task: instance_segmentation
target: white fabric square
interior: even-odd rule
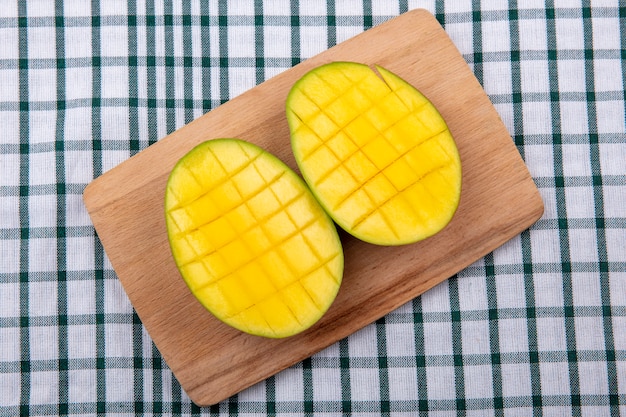
[[[7,407],[16,406],[20,406],[20,398],[21,376],[19,371],[13,372],[7,372],[9,371],[0,373],[0,384],[3,388],[0,392],[0,403]],[[3,329],[0,329],[0,335],[1,333]],[[1,10],[6,8],[0,8]]]
[[[350,397],[351,401],[380,401],[380,386],[379,371],[378,367],[374,368],[356,368],[352,367],[350,370]]]
[[[309,58],[327,49],[328,38],[327,34],[327,30],[325,27],[313,26],[299,26],[300,34],[300,57],[303,59]],[[301,9],[301,15],[302,13],[304,8],[303,6]],[[308,2],[305,4],[312,4]]]
[[[576,347],[577,351],[605,351],[605,345],[604,325],[602,316],[597,316],[595,317],[575,317]],[[606,366],[603,362],[602,366]]]
[[[290,31],[287,31],[284,27],[276,26],[266,26],[263,28],[264,34],[264,45],[263,56],[266,58],[276,57],[283,58],[287,58],[291,57],[291,50],[292,44]]]
[[[593,88],[596,93],[601,92],[618,92],[623,91],[623,81],[621,78],[622,71],[621,60],[595,59],[593,63],[594,65],[594,84]],[[603,49],[607,48],[603,45]]]
[[[616,50],[618,51],[623,48],[620,36],[621,31],[620,26],[620,20],[617,16],[613,17],[604,17],[596,15],[593,18],[592,32],[593,40],[593,48],[597,50]]]
[[[67,328],[67,333],[68,339],[70,342],[68,348],[68,359],[88,359],[96,357],[96,326],[86,324],[84,325],[69,325]]]
[[[66,254],[65,267],[67,271],[77,271],[92,270],[95,268],[93,255],[94,251],[94,240],[92,236],[78,236],[76,237],[70,236],[66,238]]]
[[[590,262],[594,263],[598,262],[598,250],[596,234],[596,229],[578,229],[570,228],[568,232],[570,247],[570,258],[576,262]]]
[[[241,403],[254,402],[262,402],[266,401],[266,387],[264,381],[253,385],[250,387],[242,391],[238,395],[238,399]],[[148,378],[144,378],[145,380],[149,380]]]
[[[108,1],[99,3],[99,15],[104,16],[123,16],[127,15],[128,6],[128,2],[123,0],[106,0]]]
[[[626,174],[626,143],[604,143],[599,147],[600,155],[600,163],[602,175],[607,176],[611,175],[618,176],[622,176]]]
[[[509,41],[510,37],[510,31],[509,22],[506,20],[496,20],[492,21],[481,21],[482,41],[481,48],[483,53],[499,52],[504,51],[509,51],[511,46]]]
[[[341,379],[340,370],[337,368],[317,368],[317,367],[312,370],[313,380],[313,396],[321,401],[337,401],[341,400],[342,396],[341,390],[337,387],[341,386]],[[280,391],[302,392],[303,377],[299,374],[297,379],[295,377],[290,385],[285,385],[285,389]],[[293,389],[300,386],[300,390]],[[286,398],[291,399],[291,397]]]
[[[302,366],[293,366],[293,367],[286,369],[278,374],[274,379],[274,385],[276,389],[276,402],[292,400],[294,395],[299,395],[301,396],[304,391],[304,379],[302,375]],[[318,396],[314,388],[314,395]]]
[[[231,99],[247,91],[256,85],[256,69],[253,67],[239,67],[229,69],[229,97]]]
[[[503,363],[501,366],[502,389],[503,397],[528,397],[532,395],[530,368],[528,363]]]
[[[44,110],[40,111],[34,111],[29,113],[29,144],[32,145],[53,142],[55,139],[55,131],[54,127],[57,120],[57,113],[53,110]],[[35,153],[31,153],[28,157],[32,158]],[[48,168],[54,167],[54,163],[53,165]]]
[[[577,92],[582,93],[586,92],[586,86],[585,82],[586,76],[585,64],[583,60],[563,59],[558,61],[557,66],[558,85],[559,93],[562,94],[570,92]],[[562,101],[558,104],[562,105],[566,102]]]
[[[456,398],[455,387],[455,382],[454,367],[450,366],[431,366],[426,368],[426,381],[428,392],[428,400],[447,400]]]
[[[522,247],[521,238],[519,235],[512,238],[494,251],[493,254],[493,261],[495,266],[502,266],[513,265],[523,263],[522,254]]]
[[[519,31],[519,48],[523,51],[542,51],[546,50],[546,38],[547,36],[546,23],[545,19],[525,19],[523,22],[523,27]]]
[[[388,375],[390,383],[389,386],[389,401],[414,401],[418,398],[417,379],[415,368],[410,367],[402,368],[388,368]]]
[[[126,403],[134,401],[133,376],[134,369],[118,368],[109,367],[104,371],[105,373],[106,394],[108,402],[124,402]]]
[[[348,336],[348,349],[351,357],[369,357],[377,355],[376,325],[371,324]]]
[[[19,141],[20,132],[19,123],[20,113],[16,107],[14,111],[4,111],[0,112],[0,127],[4,133],[0,139],[0,144],[7,144],[16,145]],[[5,169],[11,173],[10,177],[18,177],[14,174],[17,170],[17,165],[4,165],[5,158],[19,158],[17,152],[20,152],[16,149],[14,153],[3,152],[0,156],[0,169],[4,170]],[[0,181],[0,185],[4,185],[4,183],[9,181],[9,178],[4,178],[4,171],[0,171],[1,176]],[[11,178],[14,184],[18,184],[18,178]],[[14,101],[16,96],[15,95],[7,101]],[[4,83],[4,80],[0,79],[0,83]],[[0,74],[2,74],[3,70],[0,70]]]
[[[29,328],[29,361],[37,361],[56,360],[59,356],[59,345],[58,328],[55,326],[34,326]],[[36,316],[36,314],[31,313],[32,316]]]
[[[513,353],[528,351],[528,338],[527,321],[525,318],[515,319],[504,319],[500,318],[498,321],[499,343],[500,351],[502,353]]]
[[[421,302],[422,312],[425,314],[433,312],[449,312],[450,308],[449,289],[448,281],[444,281],[421,295]]]
[[[29,283],[29,316],[34,317],[56,316],[58,312],[58,285],[57,281],[33,281]]]
[[[263,3],[263,14],[267,16],[291,16],[291,10],[288,3],[279,1],[270,1]]]
[[[624,101],[616,100],[614,101],[602,101],[596,102],[596,112],[600,117],[597,118],[597,132],[600,134],[624,134],[626,124],[624,123],[625,117]],[[626,171],[624,167],[625,158],[619,159],[616,158],[616,161],[621,162],[622,173]],[[622,140],[621,149],[622,147],[622,154],[626,148]],[[603,144],[600,150],[608,144]]]
[[[526,146],[524,148],[525,161],[533,178],[547,177],[548,178],[554,176],[554,163],[553,146],[545,144],[539,144]]]
[[[80,280],[71,280],[67,282],[67,292],[73,296],[67,299],[67,314],[70,316],[95,314],[96,310],[95,297],[96,292],[94,280]]]
[[[402,357],[407,356],[411,357],[415,355],[415,343],[412,323],[391,323],[387,322],[385,327],[386,333],[387,349],[386,353],[388,357]]]
[[[534,293],[535,307],[561,307],[564,305],[563,292],[563,276],[559,273],[533,273]]]
[[[35,27],[28,27],[28,57],[35,57],[38,59],[56,59],[56,49],[54,46],[54,42],[56,34],[55,26],[49,27],[51,26]]]
[[[335,6],[335,15],[340,16],[357,16],[359,17],[363,16],[363,7],[350,0],[337,0],[334,2]]]
[[[589,124],[587,112],[587,102],[574,102],[560,101],[561,113],[561,130],[562,134],[566,135],[587,134],[589,131]]]
[[[625,332],[614,332],[613,336],[614,338],[614,347],[616,351],[623,351],[626,347],[626,336]],[[613,329],[626,329],[626,317],[621,316],[612,316],[612,325]],[[626,367],[626,362],[623,362],[625,367]]]
[[[65,69],[65,98],[67,102],[89,99],[92,95],[92,72],[90,68],[82,67],[75,67]],[[67,124],[67,111],[88,111],[83,107],[79,107],[77,108],[70,108],[66,109],[66,126]],[[128,94],[128,90],[124,93]]]
[[[626,217],[626,185],[617,186],[605,185],[603,187],[603,194],[604,212],[605,218],[622,218]],[[621,257],[622,261],[624,260],[624,256]],[[624,249],[623,244],[620,248]]]
[[[115,279],[108,279],[104,281],[104,310],[105,314],[133,314],[133,309],[127,295],[122,286],[120,281],[115,276]],[[108,257],[105,257],[105,262],[104,269],[108,270],[112,270]],[[132,323],[129,323],[124,326],[128,327],[127,332],[131,332]]]
[[[126,153],[126,158],[128,158],[128,150],[120,143],[127,143],[130,138],[128,118],[128,107],[107,107],[102,110],[101,117],[101,123],[103,131],[101,138],[102,141],[109,141],[113,143],[117,142],[121,144],[118,147]]]
[[[340,43],[353,37],[363,32],[364,29],[363,26],[341,25],[342,26],[337,26],[336,31],[336,43]]]
[[[531,237],[532,259],[533,263],[553,263],[555,259],[560,259],[561,253],[561,248],[559,236],[559,231],[555,229],[548,229],[546,230],[533,230]]]
[[[67,142],[90,141],[92,137],[92,113],[91,109],[84,107],[78,107],[76,108],[70,108],[65,111],[64,141],[67,148]]]
[[[101,68],[101,99],[114,98],[120,98],[128,96],[128,72],[127,68],[120,66],[109,66]]]
[[[551,118],[552,113],[550,103],[546,102],[530,102],[526,101],[522,103],[523,123],[523,130],[525,135],[551,135],[553,132],[553,126]]]
[[[128,30],[124,27],[103,25],[99,27],[100,35],[100,56],[106,59],[106,57],[122,57],[128,55]],[[103,70],[108,67],[104,66],[101,69]],[[128,86],[127,82],[124,86]]]
[[[3,265],[2,263],[3,272],[9,274],[16,274],[20,272],[20,248],[21,244],[19,239],[2,239],[0,242],[0,252],[3,256]],[[19,302],[13,305],[15,306],[19,306]],[[13,224],[17,226],[18,222]]]
[[[20,225],[19,206],[19,200],[20,200],[18,196],[2,196],[3,204],[0,208],[0,229],[16,229]],[[0,163],[4,162],[2,158],[0,158]],[[3,251],[2,254],[6,256],[6,252]],[[0,173],[4,170],[0,167]],[[3,242],[6,239],[2,239]],[[4,259],[3,261],[3,267],[4,265]]]
[[[53,184],[56,179],[55,171],[56,169],[56,156],[54,152],[29,153],[29,185],[33,186],[40,185]],[[54,204],[56,200],[55,195],[49,196],[32,196],[29,198],[33,199],[45,197],[49,200],[45,202]],[[54,224],[54,218],[53,221],[48,224]],[[30,206],[35,209],[37,208],[32,205]]]
[[[102,173],[106,172],[113,168],[117,166],[128,159],[130,155],[128,150],[107,150],[106,153],[103,153],[102,164]],[[109,140],[115,140],[114,138]]]
[[[547,220],[553,220],[558,219],[556,203],[556,193],[555,188],[540,188],[539,190],[542,200],[544,203],[544,211],[542,219]],[[531,234],[531,241],[533,236],[537,231],[539,229],[533,228],[530,230]],[[553,222],[553,224],[555,228],[557,223]]]
[[[133,334],[132,330],[133,326],[132,323],[107,323],[104,330],[106,342],[105,344],[107,357],[131,357],[133,353]]]
[[[570,387],[568,362],[541,362],[539,365],[540,372],[541,394],[544,396],[571,395]]]
[[[63,154],[65,169],[64,176],[65,174],[64,182],[67,184],[85,184],[91,181],[92,176],[90,174],[93,168],[93,153],[89,151],[80,151],[66,150]]]
[[[0,281],[0,300],[4,301],[0,305],[0,318],[11,318],[18,317],[20,314],[19,310],[20,300],[20,285],[18,282],[4,281]],[[5,340],[0,338],[0,353],[2,345],[1,341]],[[6,252],[0,252],[4,255]]]
[[[58,390],[59,384],[59,379],[56,371],[44,371],[32,370],[29,374],[29,405],[37,405],[54,404],[59,401],[59,394]]]
[[[481,399],[493,397],[492,367],[489,365],[465,365],[464,363],[463,370],[465,385],[465,399]]]
[[[483,62],[483,87],[487,94],[492,95],[496,95],[500,94],[505,95],[512,95],[512,77],[511,64],[508,62],[495,61],[497,62]]]
[[[91,3],[80,0],[64,0],[64,4],[63,15],[66,17],[91,16],[92,14]]]
[[[21,339],[20,334],[20,327],[0,327],[0,362],[19,362],[21,353],[20,342]],[[15,312],[15,317],[20,313]],[[0,390],[0,396],[3,390]]]
[[[607,383],[609,379],[607,369],[606,370],[607,364],[601,361],[592,361],[588,362],[578,362],[578,373],[585,376],[580,378],[580,395],[609,395],[609,387]]]
[[[567,346],[565,330],[565,319],[562,317],[539,317],[536,319],[537,339],[537,347],[539,351],[567,351]]]
[[[328,11],[326,2],[316,1],[307,1],[309,2],[304,2],[300,4],[299,13],[302,16],[325,16]]]
[[[95,369],[70,369],[68,372],[68,383],[69,387],[68,394],[68,402],[75,404],[87,403],[92,402],[94,398],[97,398],[97,374]]]
[[[255,42],[249,40],[255,39],[255,28],[252,26],[237,26],[233,25],[228,27],[228,34],[229,56],[232,58],[244,57],[255,58],[255,47],[254,49]]]
[[[531,93],[544,93],[548,94],[550,91],[550,80],[547,61],[543,60],[524,60],[520,62],[521,87],[524,94]],[[536,104],[535,102],[529,101],[529,104]]]
[[[496,288],[498,308],[525,308],[526,306],[525,287],[524,276],[520,274],[509,274],[511,275],[497,276],[496,279]]]
[[[564,189],[566,205],[567,219],[574,219],[593,218],[595,215],[593,189],[589,187],[569,187]]]
[[[453,353],[452,348],[452,330],[450,322],[436,322],[432,323],[423,323],[424,331],[424,352],[426,356],[450,355]]]
[[[28,226],[33,228],[44,227],[55,227],[57,223],[57,218],[56,195],[34,195],[29,197],[28,202],[29,207],[28,208],[29,213],[28,220]],[[56,241],[51,240],[52,247],[56,249]],[[24,219],[24,225],[26,225],[26,219]]]
[[[579,177],[583,176],[590,177],[592,173],[591,171],[590,152],[590,145],[586,143],[584,144],[562,144],[563,174],[568,177]]]
[[[29,81],[29,99],[30,103],[36,102],[55,101],[57,96],[57,74],[55,69],[41,68],[30,69],[28,73]]]
[[[463,355],[486,354],[490,352],[490,343],[489,322],[486,320],[481,320],[477,321],[461,321],[461,336],[460,340],[462,344],[462,349]]]
[[[377,16],[389,16],[387,15],[395,16],[400,14],[399,4],[395,2],[394,3],[390,2],[372,2],[371,5],[372,11],[372,15]],[[351,4],[349,1],[346,3]],[[361,11],[363,10],[358,10]]]
[[[557,49],[561,50],[582,50],[584,47],[584,34],[583,25],[581,19],[560,18],[555,21]]]
[[[52,238],[30,238],[28,242],[28,259],[29,271],[32,272],[48,271],[55,270],[57,266],[56,253],[56,239]]]
[[[20,83],[18,73],[0,68],[0,82],[3,88],[0,91],[0,102],[15,102],[20,98],[19,85]],[[11,127],[15,127],[19,126],[19,122],[14,124],[12,123],[2,123],[3,119],[0,119],[0,126],[8,128]],[[13,57],[8,57],[4,58],[0,55],[0,60],[5,59],[16,59]],[[16,105],[14,113],[18,114],[18,105]],[[4,49],[10,49],[8,48],[0,48],[0,53],[1,55]],[[2,113],[8,113],[9,111],[3,109]],[[1,30],[0,35],[1,37]]]
[[[470,311],[485,310],[488,306],[486,281],[484,276],[469,276],[465,277],[461,277],[457,280],[458,284],[459,300],[459,307],[461,311]]]
[[[609,229],[605,230],[606,239],[607,245],[607,258],[609,262],[623,262],[626,257],[626,229],[622,228],[616,229]],[[614,271],[615,276],[619,272]],[[622,303],[624,306],[626,303]],[[624,289],[626,290],[626,286]]]

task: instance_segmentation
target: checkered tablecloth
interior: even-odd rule
[[[0,416],[264,415],[447,416],[626,416],[626,130],[625,126],[626,8],[620,1],[362,1],[163,1],[1,0],[0,5]],[[534,226],[447,281],[367,327],[306,360],[213,407],[195,407],[176,380],[137,317],[104,252],[81,200],[84,187],[93,179],[187,123],[267,79],[332,46],[404,12],[418,7],[430,10],[453,40],[498,110],[543,197],[546,212]]]

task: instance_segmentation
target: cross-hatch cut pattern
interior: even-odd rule
[[[207,154],[205,167],[210,166],[211,176],[194,168],[181,167],[179,174],[186,177],[195,193],[175,196],[176,204],[167,213],[177,230],[173,237],[175,245],[186,248],[185,256],[179,256],[178,265],[184,275],[194,277],[188,284],[199,299],[209,301],[204,305],[211,310],[219,307],[221,319],[244,327],[251,321],[259,321],[269,328],[277,328],[276,315],[282,323],[291,320],[303,326],[310,318],[310,311],[325,311],[329,304],[323,292],[334,286],[339,286],[341,278],[337,273],[337,262],[342,263],[342,258],[335,245],[328,244],[328,227],[333,225],[328,218],[312,209],[315,203],[311,195],[293,174],[267,163],[266,159],[240,146],[241,155],[221,157],[212,151]]]
[[[298,92],[305,105],[292,109],[301,123],[293,133],[309,143],[303,146],[302,160],[309,168],[305,171],[309,181],[319,190],[328,208],[340,216],[345,212],[350,212],[351,222],[347,226],[355,230],[374,217],[383,221],[384,227],[398,237],[401,225],[389,218],[400,213],[427,220],[429,212],[420,211],[419,206],[441,206],[446,201],[429,190],[431,184],[447,183],[446,169],[455,161],[440,144],[440,139],[452,139],[444,121],[429,125],[434,107],[426,99],[416,106],[406,102],[403,97],[380,81],[385,88],[372,88],[371,81],[364,87],[363,82],[369,77],[359,77],[353,81],[338,70],[335,78],[330,80],[316,75],[315,88],[301,88]],[[323,97],[320,90],[326,93]]]

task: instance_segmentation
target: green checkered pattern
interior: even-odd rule
[[[0,416],[266,415],[375,416],[626,416],[626,130],[625,126],[626,8],[620,1],[406,1],[239,1],[3,0],[0,6]],[[545,214],[535,225],[445,282],[369,326],[317,354],[213,407],[199,408],[190,401],[147,334],[116,277],[82,203],[82,190],[91,180],[190,121],[299,62],[388,19],[417,7],[428,8],[444,27],[489,95],[526,163],[545,202]]]

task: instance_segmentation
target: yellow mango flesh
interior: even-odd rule
[[[450,222],[459,204],[462,174],[460,157],[454,140],[444,120],[430,101],[416,89],[396,75],[380,67],[376,67],[379,75],[366,65],[348,62],[333,62],[311,70],[294,85],[287,98],[286,112],[290,130],[292,150],[304,178],[319,201],[338,225],[359,239],[379,245],[399,245],[419,241],[437,233]]]
[[[169,176],[165,198],[166,223],[172,254],[184,280],[197,299],[220,320],[242,331],[256,335],[274,338],[287,337],[305,330],[318,321],[331,305],[341,284],[343,269],[343,252],[335,226],[299,176],[274,156],[255,145],[236,139],[216,139],[199,144],[178,162]]]

